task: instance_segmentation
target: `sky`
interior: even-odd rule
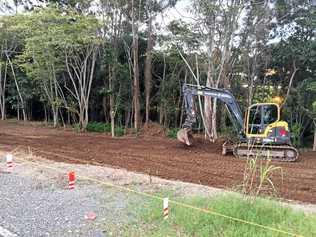
[[[159,31],[160,34],[167,34],[169,33],[167,27],[166,27],[171,21],[180,19],[184,21],[190,21],[192,16],[188,11],[192,3],[192,0],[178,0],[176,6],[167,10],[162,13],[157,15],[155,20],[161,28]],[[10,11],[5,12],[1,12],[1,7],[0,9],[0,15],[16,14],[15,13],[15,11],[9,12]],[[13,1],[14,0],[0,0],[0,4],[4,1],[8,2],[12,7],[14,6]],[[23,7],[19,7],[17,12],[23,12]],[[139,26],[141,31],[144,26],[145,29],[146,25],[145,24],[143,26]],[[39,1],[36,0],[30,0],[35,3]]]
[[[180,0],[178,2],[174,8],[172,8],[165,13],[164,14],[165,20],[168,21],[170,21],[165,23],[167,23],[173,20],[181,19],[185,21],[185,18],[189,19],[191,15],[187,11],[192,3],[191,4],[191,0]]]
[[[186,18],[183,16],[190,16],[190,14],[185,10],[188,9],[191,3],[191,0],[179,0],[175,7],[175,8],[169,10],[163,14],[165,16],[159,16],[157,17],[157,21],[162,20],[163,17],[166,24],[173,20],[181,19],[182,18]],[[14,7],[13,0],[0,0],[0,4],[1,3],[5,2]],[[0,15],[6,15],[11,13],[9,12],[4,12],[0,11]],[[21,7],[18,9],[18,13],[19,12],[23,11],[23,7]],[[37,2],[37,0],[33,0],[33,2]]]

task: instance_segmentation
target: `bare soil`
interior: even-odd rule
[[[76,163],[87,163],[122,168],[163,178],[200,184],[219,188],[232,189],[242,184],[245,161],[236,159],[232,156],[221,156],[221,144],[211,144],[199,138],[193,147],[186,147],[174,140],[157,136],[148,136],[112,138],[108,135],[87,133],[79,134],[71,130],[43,128],[29,123],[24,124],[13,122],[0,122],[0,148],[7,150],[12,150],[18,147],[30,147],[35,154],[52,160]],[[316,152],[305,152],[300,155],[300,159],[295,163],[274,162],[276,166],[281,166],[283,170],[283,179],[280,174],[274,175],[273,180],[281,198],[312,203],[316,203]]]

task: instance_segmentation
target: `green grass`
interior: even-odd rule
[[[153,200],[144,203],[143,205],[138,205],[133,212],[136,212],[138,221],[126,229],[126,236],[201,236],[242,237],[247,236],[251,237],[288,236],[288,235],[237,222],[218,216],[199,212],[199,211],[181,207],[174,204],[170,203],[170,212],[168,220],[163,220],[162,215],[162,202]],[[252,202],[245,200],[240,197],[231,195],[227,196],[223,196],[212,199],[202,198],[178,199],[177,201],[188,203],[195,206],[210,209],[222,214],[238,218],[304,236],[316,236],[316,216],[308,215],[281,206],[276,202],[262,199],[258,199]]]

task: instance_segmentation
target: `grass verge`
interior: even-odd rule
[[[162,215],[162,202],[153,200],[144,203],[133,208],[136,215],[137,222],[124,228],[127,236],[208,236],[235,237],[254,236],[258,237],[279,236],[290,236],[288,235],[268,230],[216,216],[209,214],[199,212],[199,211],[170,204],[170,212],[168,220],[163,220]],[[183,202],[195,206],[212,210],[225,215],[234,217],[253,222],[285,231],[297,234],[297,236],[316,236],[316,215],[308,215],[282,206],[274,201],[259,198],[252,202],[246,200],[236,195],[227,195],[210,199],[206,198],[194,198],[178,199],[177,201]]]

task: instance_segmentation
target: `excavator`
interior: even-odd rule
[[[236,158],[246,158],[253,157],[283,161],[297,161],[299,154],[297,149],[291,145],[291,138],[288,123],[281,120],[281,109],[279,103],[258,103],[252,105],[247,109],[245,119],[244,119],[240,108],[233,94],[228,90],[188,84],[184,84],[182,89],[183,93],[186,117],[181,129],[177,133],[178,140],[190,147],[193,142],[193,127],[197,120],[197,112],[194,101],[194,96],[201,96],[215,98],[224,103],[229,113],[233,125],[238,135],[231,141],[224,142],[222,149],[223,156],[231,152]]]

